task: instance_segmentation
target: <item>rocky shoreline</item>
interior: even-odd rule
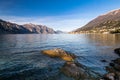
[[[100,80],[120,80],[120,58],[116,58],[118,59],[112,60],[109,64],[109,66],[106,66],[106,70],[108,73],[104,75],[102,79]],[[118,48],[114,50],[115,53],[120,56],[120,48]]]

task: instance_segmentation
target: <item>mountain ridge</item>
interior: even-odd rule
[[[44,25],[36,25],[31,23],[29,24],[19,25],[15,23],[13,23],[0,19],[0,34],[54,34],[55,32],[53,29],[48,27]]]
[[[82,33],[86,32],[90,33],[88,32],[95,32],[99,31],[100,33],[105,32],[103,31],[100,32],[100,30],[105,29],[108,29],[110,31],[116,31],[112,29],[114,28],[118,28],[119,30],[120,24],[120,9],[116,9],[118,10],[113,10],[105,14],[99,16],[94,19],[88,23],[84,26],[73,31],[70,33],[80,33],[84,32]],[[106,32],[107,30],[104,31]]]

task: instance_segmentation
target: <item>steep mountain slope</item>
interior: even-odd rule
[[[34,33],[38,33],[41,34],[39,33],[48,34],[52,34],[56,32],[51,28],[46,27],[48,26],[38,25],[30,24],[26,24],[22,26],[31,32]]]
[[[48,26],[38,25],[30,24],[20,25],[13,23],[8,22],[1,20],[0,21],[0,34],[27,34],[31,33],[42,34],[52,34],[56,32],[51,28],[46,27]]]
[[[92,33],[92,29],[95,33],[97,31],[95,30],[100,31],[101,30],[102,31],[104,29],[108,29],[112,30],[114,28],[120,28],[120,9],[117,9],[119,10],[115,10],[110,12],[109,13],[98,16],[98,17],[91,21],[87,24],[81,28],[77,29],[74,31],[72,32],[78,32],[87,31],[91,31]]]

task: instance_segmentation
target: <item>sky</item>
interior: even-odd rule
[[[54,30],[71,31],[81,27],[88,23],[90,21],[98,16],[108,12],[112,10],[119,9],[120,7],[120,0],[0,0],[0,19],[1,19],[15,23],[20,24],[20,25],[23,24],[29,23],[46,25],[47,26],[54,29]]]

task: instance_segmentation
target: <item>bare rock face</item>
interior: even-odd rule
[[[75,57],[75,55],[69,53],[61,49],[57,48],[50,50],[43,50],[42,53],[47,55],[51,57],[57,57],[62,59],[66,61],[74,61]]]

